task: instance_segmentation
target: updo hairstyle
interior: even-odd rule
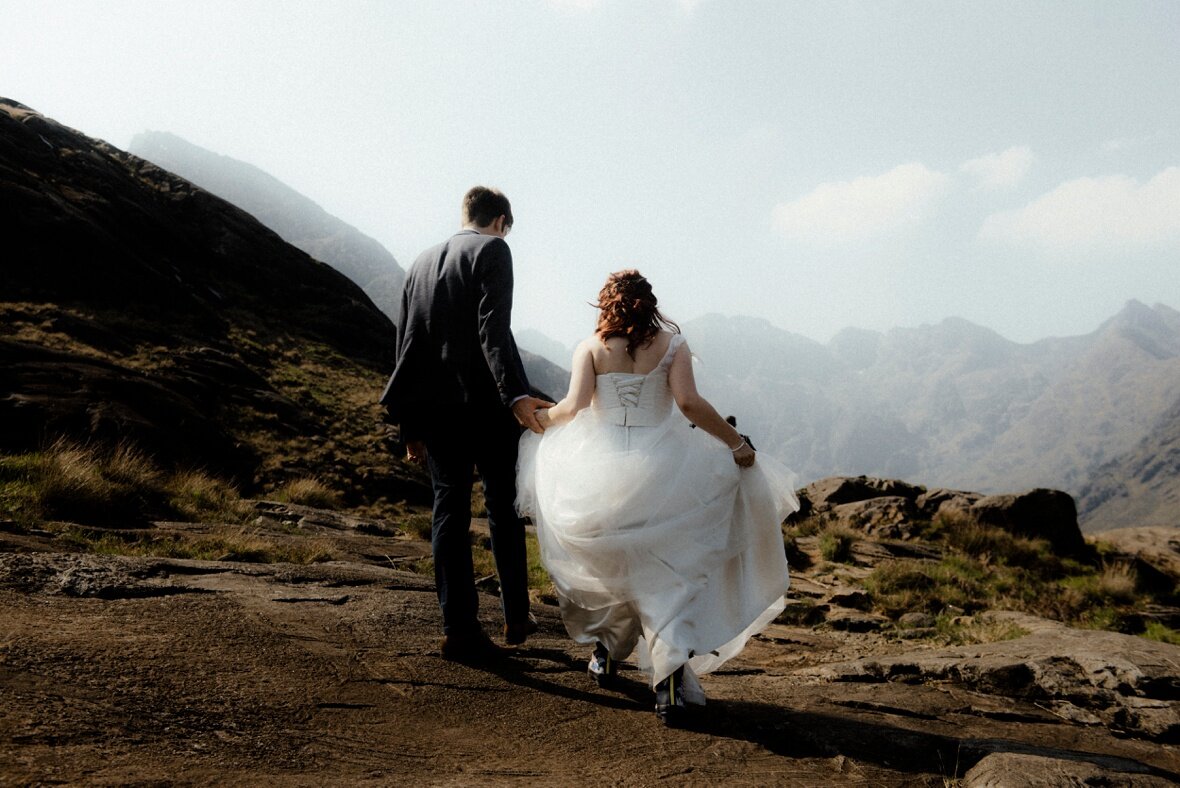
[[[595,306],[600,310],[597,324],[596,333],[602,341],[615,337],[627,338],[627,354],[633,358],[636,349],[650,341],[663,327],[675,333],[681,333],[677,324],[665,317],[658,309],[658,302],[647,279],[634,269],[628,269],[610,274],[599,294]]]

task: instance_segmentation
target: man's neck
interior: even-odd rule
[[[461,230],[475,232],[484,235],[489,235],[503,239],[506,233],[497,228],[498,222],[489,225],[483,226],[472,223],[466,223],[461,226]]]

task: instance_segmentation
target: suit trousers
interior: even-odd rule
[[[447,424],[423,430],[434,495],[432,534],[432,546],[437,593],[443,617],[445,635],[465,635],[478,631],[478,603],[470,541],[471,497],[476,467],[482,480],[491,537],[491,546],[501,587],[501,603],[506,625],[520,625],[528,618],[529,608],[524,526],[515,509],[517,452],[521,429],[509,409],[502,406],[491,409],[458,408],[459,417]]]

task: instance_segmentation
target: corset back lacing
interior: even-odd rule
[[[616,377],[612,379],[615,388],[619,403],[627,407],[638,407],[640,396],[646,377],[644,376],[622,378]]]

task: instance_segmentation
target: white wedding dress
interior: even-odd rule
[[[690,424],[674,405],[667,372],[684,337],[675,333],[660,364],[647,375],[616,373],[597,375],[593,402],[566,424],[550,428],[542,436],[526,431],[520,443],[517,508],[535,522],[543,562],[557,589],[565,624],[573,640],[590,645],[600,640],[618,660],[638,649],[639,667],[650,670],[652,686],[686,664],[686,690],[695,683],[691,675],[710,672],[741,651],[748,638],[766,626],[783,608],[783,596],[789,581],[780,524],[797,507],[792,474],[776,460],[759,454],[753,467],[740,469],[726,444]]]

